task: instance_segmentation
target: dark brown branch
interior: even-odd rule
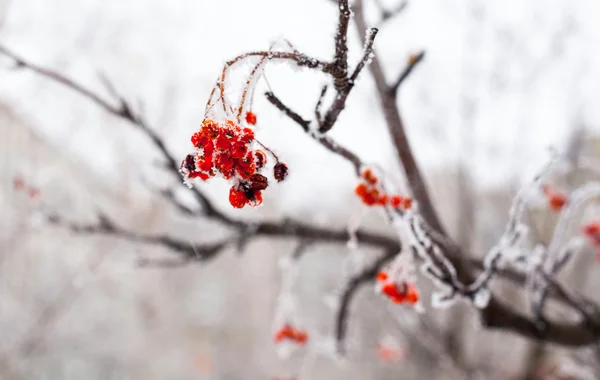
[[[348,49],[347,38],[350,19],[351,14],[348,0],[338,0],[339,16],[335,39],[335,44],[334,69],[332,73],[335,79],[334,83],[338,92],[343,92],[347,83],[348,73]]]
[[[348,328],[348,323],[350,311],[351,303],[359,289],[364,285],[374,280],[378,272],[397,254],[397,250],[386,250],[384,254],[373,263],[362,271],[362,272],[349,280],[341,296],[340,304],[335,319],[335,336],[338,344],[337,349],[339,353],[344,353],[345,351],[344,343]]]
[[[390,91],[397,92],[402,84],[408,77],[412,72],[417,65],[423,60],[425,56],[425,52],[421,50],[418,54],[409,56],[408,64],[399,76],[395,83],[390,87]]]
[[[598,331],[590,330],[586,323],[573,323],[571,324],[547,321],[542,326],[537,320],[535,321],[528,317],[516,312],[506,305],[493,298],[485,309],[481,312],[482,322],[485,327],[496,329],[503,329],[534,340],[550,342],[572,347],[583,346],[598,342],[600,335]]]
[[[207,244],[196,244],[192,242],[183,242],[168,236],[152,235],[143,235],[126,230],[114,224],[109,218],[100,213],[98,223],[94,224],[84,225],[66,221],[55,215],[50,216],[48,219],[51,224],[63,227],[75,233],[84,235],[89,234],[118,236],[133,241],[165,247],[179,254],[183,263],[188,263],[194,261],[207,261],[214,258],[224,248],[233,242],[229,239],[224,239],[220,242]],[[144,263],[149,263],[146,259]]]
[[[315,117],[319,127],[319,130],[322,126],[322,118],[321,113],[322,103],[327,91],[328,87],[326,84],[322,89],[319,97],[315,107]],[[277,102],[282,105],[284,105],[279,101]],[[281,107],[280,110],[282,110]]]

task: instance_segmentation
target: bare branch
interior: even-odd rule
[[[55,215],[48,218],[51,224],[60,226],[78,234],[111,235],[146,244],[151,244],[167,248],[179,254],[183,262],[198,261],[206,261],[212,259],[227,245],[232,243],[228,237],[217,243],[207,244],[196,244],[192,242],[183,242],[168,236],[161,236],[143,235],[126,230],[116,225],[104,214],[99,214],[99,222],[95,224],[83,225],[66,221]]]
[[[445,235],[445,232],[430,198],[424,179],[413,155],[399,110],[397,105],[395,93],[389,92],[389,87],[386,81],[382,66],[377,57],[376,51],[374,51],[374,56],[369,67],[371,73],[376,84],[378,94],[381,106],[392,140],[397,151],[399,162],[404,171],[405,175],[413,193],[414,198],[418,202],[420,211],[429,225],[439,232]],[[354,7],[355,15],[354,19],[357,26],[357,31],[360,36],[364,36],[368,28],[364,17],[363,8],[363,0],[357,0]]]
[[[595,305],[574,292],[568,290],[552,276],[545,272],[541,272],[542,275],[559,297],[565,300],[570,305],[576,309],[583,317],[590,328],[600,333],[600,325],[597,320],[598,312]]]
[[[425,56],[425,52],[421,50],[418,54],[409,56],[408,64],[394,84],[390,87],[390,91],[397,92],[404,81],[412,72],[417,65],[423,60]]]
[[[382,4],[381,0],[375,0],[375,3],[379,9],[381,14],[381,18],[379,22],[380,25],[385,23],[395,16],[403,12],[406,8],[408,4],[407,0],[402,1],[396,6],[392,9],[389,9]]]
[[[287,116],[294,121],[306,132],[313,138],[319,142],[322,145],[332,152],[348,160],[354,167],[357,174],[359,174],[362,163],[358,156],[346,148],[341,146],[325,135],[317,135],[310,130],[310,122],[304,119],[298,114],[285,105],[282,101],[271,92],[268,92],[264,94],[269,102],[270,102]]]
[[[197,212],[191,209],[177,200],[175,195],[173,191],[170,189],[165,189],[160,191],[161,196],[172,204],[180,211],[184,214],[190,216],[196,216]]]
[[[65,76],[50,69],[39,66],[26,60],[0,44],[0,53],[14,60],[21,68],[25,68],[57,83],[61,84],[88,99],[109,113],[115,116],[125,120],[137,127],[147,135],[166,161],[166,166],[174,178],[180,178],[179,171],[179,165],[175,159],[169,152],[162,138],[151,128],[146,123],[141,115],[134,112],[130,104],[121,96],[117,94],[115,87],[106,76],[100,75],[101,80],[110,93],[116,96],[119,106],[115,106],[90,89],[79,83]],[[236,222],[223,213],[216,209],[212,203],[198,188],[194,187],[191,190],[195,198],[201,206],[205,215],[226,224],[231,225],[238,224]]]
[[[588,345],[597,342],[600,338],[598,331],[590,330],[586,323],[577,323],[569,324],[547,321],[542,324],[537,320],[533,320],[513,310],[506,305],[493,298],[485,309],[481,310],[482,323],[485,327],[506,330],[534,340],[544,341],[572,347]]]
[[[348,325],[351,303],[359,289],[364,285],[374,280],[378,272],[394,257],[398,250],[386,250],[384,254],[373,263],[362,271],[362,272],[350,279],[342,294],[340,304],[336,314],[335,323],[335,336],[338,344],[337,349],[339,353],[345,353],[344,341],[347,334]]]

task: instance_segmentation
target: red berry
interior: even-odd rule
[[[363,197],[368,193],[368,189],[366,185],[362,183],[358,185],[357,186],[355,189],[355,193],[362,198]]]
[[[191,136],[191,142],[194,147],[198,147],[200,143],[200,138],[201,140],[202,136],[198,131]]]
[[[255,153],[256,168],[260,170],[267,162],[267,158],[265,153],[261,150],[256,150]]]
[[[230,192],[229,199],[231,205],[236,208],[243,208],[246,204],[248,200],[243,190],[234,186],[230,188]]]
[[[304,331],[297,331],[295,335],[295,340],[300,344],[304,344],[307,342],[308,338],[308,334]]]
[[[419,295],[417,290],[415,286],[411,284],[411,285],[408,286],[408,290],[406,296],[406,301],[411,304],[416,304],[419,300]]]
[[[369,184],[373,185],[377,184],[378,180],[377,176],[375,175],[371,169],[368,169],[364,171],[362,176]]]
[[[246,113],[246,117],[245,118],[247,123],[251,125],[255,125],[257,121],[256,115],[252,112],[250,111]]]
[[[399,208],[403,201],[403,199],[402,197],[398,195],[395,195],[390,198],[390,205],[395,208]]]
[[[600,222],[595,222],[585,225],[582,229],[583,234],[590,236],[592,236],[600,233]]]

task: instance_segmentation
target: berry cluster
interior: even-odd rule
[[[402,208],[406,210],[410,209],[412,206],[412,198],[408,197],[402,197],[399,195],[393,195],[387,194],[379,190],[377,186],[379,182],[378,178],[371,169],[366,169],[362,174],[361,178],[364,182],[360,183],[355,189],[355,193],[359,196],[364,204],[370,206],[377,205],[381,205],[383,206],[388,205],[394,208]]]
[[[230,179],[234,176],[238,176],[243,179],[248,179],[256,172],[257,166],[255,160],[255,155],[250,146],[254,139],[254,131],[249,128],[242,128],[233,121],[229,120],[220,125],[216,121],[208,119],[203,121],[200,130],[192,135],[191,142],[197,150],[196,155],[189,155],[184,162],[184,168],[188,170],[187,177],[194,178],[198,177],[205,181],[219,173],[226,179]]]
[[[232,180],[234,183],[230,190],[229,199],[231,205],[236,208],[242,208],[246,205],[257,206],[262,203],[262,191],[268,187],[268,178],[258,172],[267,164],[267,156],[263,151],[252,147],[256,140],[253,129],[241,126],[231,119],[221,123],[211,119],[205,119],[202,123],[200,129],[192,135],[191,139],[195,152],[186,156],[181,165],[180,170],[185,179],[199,178],[204,181],[219,175],[228,180]],[[287,165],[277,162],[274,168],[274,176],[277,181],[282,181],[287,176]],[[247,124],[253,126],[256,122],[256,115],[248,111],[245,118]]]
[[[306,331],[299,330],[293,326],[287,324],[282,327],[275,333],[274,338],[275,343],[279,343],[285,341],[283,340],[288,340],[296,343],[302,345],[306,343],[308,339],[308,335]]]
[[[568,200],[567,196],[561,193],[554,190],[548,185],[542,185],[542,189],[546,197],[549,207],[555,212],[559,212],[567,204]]]
[[[412,305],[416,304],[420,298],[416,285],[404,282],[399,284],[390,280],[387,272],[383,271],[378,273],[377,280],[382,293],[392,300],[396,304],[405,303]]]

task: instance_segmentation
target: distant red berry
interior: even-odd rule
[[[299,330],[293,326],[286,324],[277,331],[274,336],[274,342],[279,343],[285,340],[290,340],[304,346],[308,339],[308,333],[305,331]]]
[[[386,272],[382,271],[377,274],[377,281],[381,281],[380,282],[384,281],[388,279],[388,274]]]
[[[39,197],[40,193],[40,190],[37,188],[30,188],[28,192],[29,196],[31,199],[35,199]]]
[[[17,177],[16,179],[15,177],[13,184],[15,189],[20,190],[24,188],[25,184],[25,182],[22,177]]]
[[[593,223],[586,224],[582,229],[583,234],[587,235],[588,236],[592,236],[600,233],[600,222],[591,222]]]
[[[558,212],[566,205],[568,201],[567,196],[561,193],[554,191],[550,185],[544,184],[542,186],[542,190],[546,196],[549,206],[553,211]]]
[[[564,195],[559,193],[555,193],[550,196],[548,200],[550,208],[554,211],[557,212],[561,210],[566,204],[567,202],[567,197]]]
[[[366,169],[363,173],[362,177],[371,185],[376,185],[378,181],[378,179],[371,169]]]

